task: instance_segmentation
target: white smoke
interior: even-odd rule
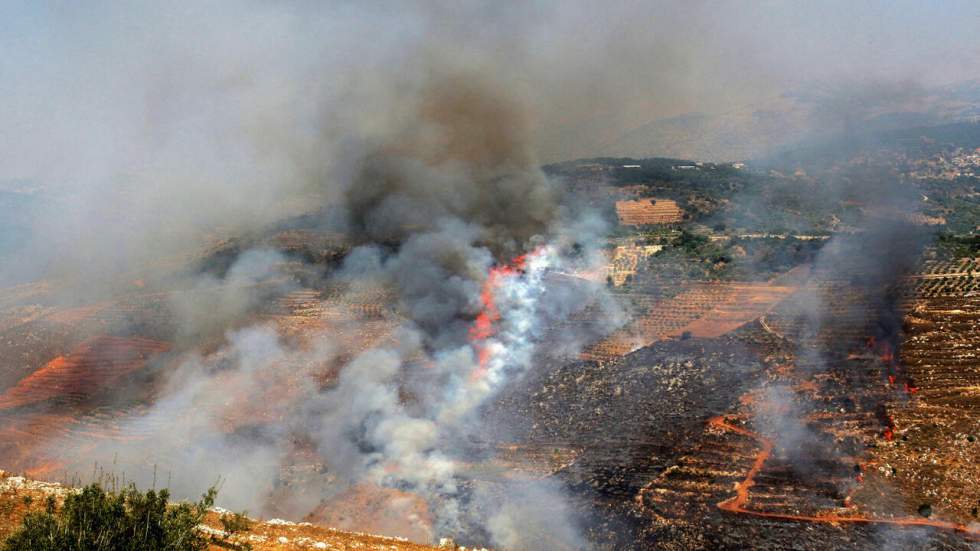
[[[324,497],[362,481],[416,493],[430,503],[440,535],[472,534],[474,524],[508,546],[515,536],[493,535],[493,528],[520,524],[506,521],[507,504],[492,504],[493,525],[485,523],[461,482],[461,437],[485,431],[480,412],[501,389],[528,372],[547,322],[585,307],[602,293],[602,286],[586,283],[550,294],[545,276],[552,270],[574,273],[572,264],[601,260],[594,242],[601,228],[566,204],[540,167],[537,145],[542,137],[541,89],[521,83],[539,67],[552,67],[551,55],[521,71],[513,64],[531,44],[485,36],[471,48],[460,48],[489,17],[502,27],[519,22],[518,37],[532,20],[506,10],[463,8],[454,19],[467,24],[446,29],[440,9],[417,5],[406,11],[350,8],[319,12],[322,22],[290,12],[269,20],[267,7],[221,28],[271,27],[272,36],[248,37],[247,55],[236,59],[232,35],[215,47],[236,61],[188,54],[185,43],[167,34],[155,50],[178,52],[195,63],[160,64],[159,83],[147,86],[151,110],[139,106],[118,113],[126,127],[147,119],[151,124],[144,141],[115,138],[104,146],[106,162],[91,169],[86,156],[49,176],[79,175],[87,186],[78,224],[48,230],[69,238],[59,247],[49,247],[63,272],[113,288],[117,275],[201,245],[202,237],[262,234],[268,225],[294,214],[308,214],[360,244],[324,285],[385,289],[397,314],[386,310],[392,338],[362,346],[333,326],[302,335],[227,331],[257,323],[254,307],[293,287],[278,269],[284,258],[261,252],[242,255],[225,277],[200,276],[172,304],[181,352],[189,354],[169,377],[158,407],[124,425],[119,445],[101,447],[92,454],[117,455],[133,479],[155,463],[196,488],[175,493],[189,498],[219,475],[227,477],[225,504],[262,511],[269,501],[291,501],[292,514],[307,514],[318,500],[269,498],[273,492],[289,493],[278,486],[297,441],[315,448],[326,463],[326,474],[311,493]],[[474,345],[468,337],[472,320],[481,312],[481,287],[493,265],[541,244],[520,272],[497,276],[492,289],[499,314],[493,333]],[[111,219],[109,212],[126,212],[132,223],[96,224],[97,232],[84,231],[93,220]],[[114,185],[95,185],[122,170],[136,173]],[[362,37],[378,20],[386,31],[366,43]],[[233,458],[243,458],[244,469],[228,474]],[[116,141],[132,144],[133,154],[118,153]],[[310,62],[292,62],[308,51],[319,51]],[[565,339],[561,349],[575,350],[574,339]],[[210,18],[188,17],[194,27]],[[573,220],[589,231],[572,232]],[[141,436],[138,448],[129,444],[131,436]],[[553,109],[557,94],[543,102]],[[132,192],[118,200],[123,185]],[[363,330],[351,319],[351,333]]]
[[[499,313],[492,334],[483,340],[439,351],[431,358],[430,368],[441,383],[438,388],[430,388],[420,407],[405,403],[399,396],[397,379],[405,374],[407,363],[418,354],[422,336],[406,328],[399,342],[408,344],[399,348],[373,349],[358,356],[341,373],[339,385],[333,390],[320,396],[317,401],[322,428],[318,435],[320,450],[332,465],[345,465],[345,475],[353,481],[366,478],[375,484],[409,490],[423,496],[435,510],[438,534],[461,534],[464,530],[463,511],[466,507],[458,485],[459,470],[457,460],[447,447],[456,433],[476,427],[478,411],[506,384],[530,370],[542,325],[539,304],[546,292],[545,275],[560,266],[562,261],[555,246],[543,246],[528,254],[521,269],[499,270],[489,280],[494,305]],[[520,521],[507,515],[522,508],[503,505],[498,506],[486,527],[498,544],[513,544],[515,536],[511,533],[498,535],[495,529],[514,525]]]
[[[280,496],[277,510],[304,516],[321,501],[363,483],[416,494],[426,502],[436,525],[428,526],[426,518],[419,518],[412,534],[488,539],[495,545],[535,548],[542,529],[575,548],[582,545],[558,482],[525,482],[492,493],[467,485],[466,454],[460,450],[461,439],[486,432],[483,410],[503,388],[531,370],[548,322],[558,313],[591,303],[585,295],[602,296],[602,284],[583,282],[573,301],[568,293],[550,294],[549,273],[570,272],[602,259],[594,254],[567,255],[567,249],[557,244],[536,246],[519,265],[492,267],[488,250],[474,243],[459,224],[447,224],[440,235],[420,234],[409,239],[420,242],[384,259],[373,245],[351,253],[340,282],[356,274],[363,284],[399,285],[391,270],[406,270],[405,250],[417,262],[430,242],[434,250],[453,251],[456,244],[472,264],[473,279],[458,282],[462,306],[451,310],[471,312],[461,341],[432,337],[410,318],[400,318],[391,339],[342,360],[351,349],[350,338],[328,329],[312,334],[305,346],[287,341],[268,323],[228,332],[223,347],[208,354],[192,351],[169,377],[160,399],[146,413],[132,417],[119,430],[122,438],[93,450],[88,458],[126,472],[127,479],[149,485],[158,470],[178,496],[191,497],[220,478],[224,480],[219,498],[223,506],[262,513],[281,480],[281,473],[292,465],[289,454],[297,437],[310,439],[326,466],[326,475],[314,480],[302,495],[286,494],[285,504]],[[243,255],[223,280],[204,277],[201,286],[218,288],[219,304],[239,305],[237,289],[275,279],[277,255],[262,251]],[[469,332],[481,307],[481,291],[490,293],[497,315],[487,336],[476,339]],[[312,381],[323,367],[343,360],[335,385],[323,391]],[[452,287],[451,277],[438,280]]]
[[[518,377],[530,367],[539,331],[543,325],[538,318],[538,304],[546,290],[544,275],[559,264],[560,260],[554,247],[546,246],[535,250],[526,256],[523,273],[504,272],[494,278],[492,291],[495,306],[500,312],[499,324],[492,336],[479,345],[486,350],[485,365],[477,367],[463,378],[457,377],[448,402],[438,416],[442,424],[449,425],[464,417],[485,402],[507,381],[514,377]]]

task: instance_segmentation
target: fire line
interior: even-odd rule
[[[980,540],[980,530],[973,529],[965,525],[949,522],[911,517],[896,519],[880,519],[858,516],[842,516],[831,514],[817,516],[801,515],[750,510],[745,507],[749,500],[749,491],[755,482],[755,478],[771,454],[773,447],[772,441],[759,434],[726,422],[722,415],[709,419],[709,425],[754,439],[762,446],[744,480],[738,484],[735,496],[717,503],[717,507],[723,511],[735,514],[744,514],[767,519],[801,522],[819,522],[832,524],[843,523],[868,524],[884,524],[905,527],[930,527],[965,534],[968,538]]]

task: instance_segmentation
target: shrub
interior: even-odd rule
[[[225,532],[233,535],[238,533],[245,532],[251,529],[251,520],[243,513],[225,513],[220,516],[220,521]]]
[[[54,502],[49,501],[44,512],[33,512],[26,515],[22,526],[3,543],[3,551],[126,551],[205,550],[209,541],[195,529],[214,502],[217,491],[212,486],[197,504],[183,502],[170,506],[168,490],[140,492],[133,484],[117,492],[107,492],[99,484],[91,484],[80,491],[67,496],[62,507],[58,510]]]

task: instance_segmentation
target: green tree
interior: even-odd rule
[[[3,551],[199,551],[207,548],[208,539],[195,529],[202,521],[209,508],[213,506],[217,491],[214,487],[210,488],[197,503],[169,504],[169,494],[167,490],[141,492],[133,484],[117,492],[107,492],[99,484],[93,484],[67,496],[60,510],[50,500],[44,511],[26,514],[20,529],[9,537],[3,544]]]

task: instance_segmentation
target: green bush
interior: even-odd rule
[[[51,500],[43,511],[26,514],[22,527],[5,541],[2,547],[4,551],[159,551],[168,550],[193,551],[206,549],[209,541],[195,529],[213,504],[217,491],[212,486],[197,504],[183,502],[168,506],[169,494],[167,490],[140,492],[133,484],[117,492],[107,492],[99,484],[92,484],[68,496],[59,510]]]

